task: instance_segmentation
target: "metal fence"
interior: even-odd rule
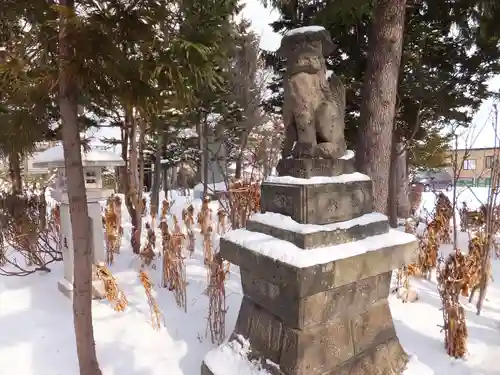
[[[481,179],[466,179],[458,180],[457,183],[457,187],[489,187],[491,184],[491,179],[489,178],[483,178]]]

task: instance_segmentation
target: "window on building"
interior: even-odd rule
[[[97,181],[97,176],[96,172],[92,172],[86,172],[85,175],[85,179],[87,184],[95,184]]]
[[[463,169],[466,170],[475,170],[476,168],[476,160],[472,159],[467,159],[463,161]]]
[[[485,168],[489,169],[493,168],[494,164],[494,156],[486,156],[485,159]],[[497,157],[497,165],[499,161]]]

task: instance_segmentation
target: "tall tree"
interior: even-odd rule
[[[260,55],[258,46],[260,41],[256,34],[249,30],[250,24],[247,20],[243,19],[235,26],[235,40],[233,46],[231,55],[229,81],[231,88],[231,93],[235,101],[240,107],[242,111],[242,118],[239,124],[241,130],[239,138],[237,155],[235,165],[235,178],[240,179],[241,177],[245,151],[248,146],[249,138],[250,134],[255,127],[260,125],[264,120],[263,112],[261,107],[263,99],[263,95],[266,89],[266,75],[264,70],[263,62]]]
[[[361,109],[360,130],[356,155],[356,161],[359,170],[364,172],[372,178],[373,184],[374,209],[379,212],[386,213],[388,208],[389,188],[389,178],[393,140],[392,136],[394,124],[399,71],[403,41],[404,23],[406,0],[376,0],[369,44],[369,50],[364,83],[364,99]]]
[[[76,23],[75,0],[60,0],[59,47],[60,54],[59,73],[59,103],[62,126],[62,136],[65,162],[74,254],[74,285],[73,308],[76,343],[80,371],[80,375],[101,375],[96,353],[92,320],[92,255],[90,239],[90,229],[85,184],[82,164],[80,136],[78,122],[78,102],[79,90],[75,66],[76,58],[75,53],[77,48],[75,43]]]

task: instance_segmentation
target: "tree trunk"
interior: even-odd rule
[[[129,132],[129,143],[130,147],[129,150],[130,170],[130,174],[131,188],[135,190],[137,195],[137,191],[139,183],[139,175],[138,177],[139,169],[139,158],[138,154],[137,133],[137,125],[134,114],[131,108],[131,122]]]
[[[158,138],[157,148],[155,153],[154,172],[151,193],[150,198],[150,202],[151,211],[156,208],[156,213],[158,213],[159,201],[159,194],[161,182],[162,166],[161,162],[161,158],[163,146],[163,135],[160,135]]]
[[[208,125],[206,116],[203,123],[203,135],[204,143],[203,141],[202,164],[202,169],[203,173],[202,177],[203,181],[203,200],[208,194],[208,177],[209,173],[208,169],[209,163],[209,157],[208,134]]]
[[[138,153],[139,151],[138,160],[139,174],[138,178],[137,197],[137,204],[135,205],[137,220],[136,218],[137,226],[137,231],[136,235],[139,243],[138,246],[140,252],[140,241],[142,230],[142,213],[144,209],[142,200],[144,188],[144,170],[145,166],[144,157],[144,147],[145,139],[146,125],[145,120],[141,117],[139,125],[139,130]]]
[[[169,175],[170,183],[170,189],[175,190],[178,188],[177,181],[178,167],[177,165],[173,165],[170,169],[170,177]]]
[[[239,153],[236,161],[235,170],[235,178],[236,180],[241,179],[242,173],[244,156],[244,152],[247,146],[248,141],[249,133],[250,132],[246,131],[245,132],[242,136],[242,141],[241,141]]]
[[[396,169],[397,161],[397,151],[395,135],[393,132],[391,145],[390,168],[389,175],[388,198],[388,206],[387,213],[389,220],[389,225],[393,228],[397,228],[397,196],[397,173]]]
[[[137,194],[137,175],[138,171],[137,150],[136,127],[133,115],[133,109],[129,106],[125,106],[125,124],[127,131],[129,146],[129,157],[125,160],[128,160],[127,179],[128,188],[125,197],[125,202],[131,219],[132,229],[131,243],[132,249],[135,254],[139,254],[140,250],[140,241],[138,241],[135,232],[138,228],[137,213],[138,209]]]
[[[21,172],[21,162],[19,154],[17,152],[13,152],[9,154],[9,175],[11,180],[12,188],[12,193],[16,195],[22,193],[23,186]]]
[[[264,140],[263,141],[263,178],[265,179],[270,175],[271,171],[272,150],[271,150],[269,138],[265,136]]]
[[[234,175],[235,180],[237,180],[241,179],[242,171],[243,157],[243,153],[240,151],[236,160],[235,165],[235,177]]]
[[[128,175],[127,171],[128,167],[128,134],[126,128],[125,129],[126,123],[121,128],[121,143],[122,147],[121,154],[122,158],[125,162],[125,166],[117,167],[118,173],[117,175],[118,179],[118,183],[117,192],[123,194],[127,194],[128,190],[129,190]]]
[[[371,177],[373,181],[374,207],[375,211],[387,213],[388,201],[389,173],[391,156],[391,148],[399,69],[401,58],[406,0],[376,0],[374,15],[370,37],[368,58],[365,76],[363,101],[361,109],[361,121],[356,158],[358,169]]]
[[[81,153],[79,130],[77,120],[77,106],[78,90],[75,74],[72,68],[75,58],[75,48],[71,34],[73,21],[69,21],[68,17],[74,16],[74,0],[60,0],[60,6],[65,7],[68,12],[61,12],[60,21],[59,48],[60,53],[59,88],[59,102],[62,125],[62,137],[65,162],[74,254],[74,285],[73,306],[75,333],[80,375],[101,375],[96,354],[92,321],[92,255],[90,239],[90,228]]]
[[[169,169],[166,165],[162,167],[162,168],[163,188],[165,192],[165,197],[167,197],[168,193],[169,189],[170,191]]]
[[[397,187],[396,191],[397,211],[397,216],[405,219],[410,217],[410,202],[409,198],[410,192],[410,186],[408,178],[407,157],[407,151],[402,148],[404,147],[400,142],[396,146],[398,153],[396,162],[397,180],[396,179]]]
[[[198,167],[197,174],[197,180],[200,182],[204,181],[203,180],[204,172],[203,167],[204,169],[204,143],[205,145],[206,141],[204,138],[204,129],[202,120],[201,120],[197,122],[196,128],[198,136],[198,144],[199,148],[200,160]]]
[[[163,189],[165,193],[164,195],[166,200],[168,200],[168,196],[170,188],[169,171],[169,169],[168,164],[163,164],[162,167]],[[167,151],[167,146],[168,140],[166,132],[165,133],[162,137],[162,155],[163,157],[168,158]]]

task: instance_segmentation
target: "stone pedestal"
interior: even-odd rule
[[[58,281],[58,287],[59,291],[72,300],[73,292],[74,260],[74,250],[73,245],[69,203],[67,193],[63,191],[57,190],[52,193],[52,197],[60,203],[61,231],[62,250],[64,269],[64,278]],[[106,253],[104,241],[104,233],[102,225],[102,214],[100,201],[107,198],[112,192],[108,190],[87,188],[87,197],[89,218],[91,229],[90,236],[94,263],[101,263],[105,262]],[[102,298],[100,281],[96,279],[93,283],[93,292],[94,298]]]
[[[238,339],[244,338],[249,341],[251,359],[259,359],[265,369],[272,375],[380,375],[401,374],[408,359],[397,338],[388,302],[392,270],[414,262],[418,243],[413,235],[389,229],[386,216],[372,212],[372,184],[367,176],[353,173],[352,161],[296,160],[290,159],[281,164],[282,172],[293,176],[272,178],[262,184],[262,213],[253,216],[245,229],[234,230],[221,239],[220,250],[223,258],[240,267],[244,295],[233,335],[226,347]],[[202,368],[202,375],[218,375],[219,371],[214,364],[213,353],[208,353]],[[331,168],[327,178],[328,162]]]

